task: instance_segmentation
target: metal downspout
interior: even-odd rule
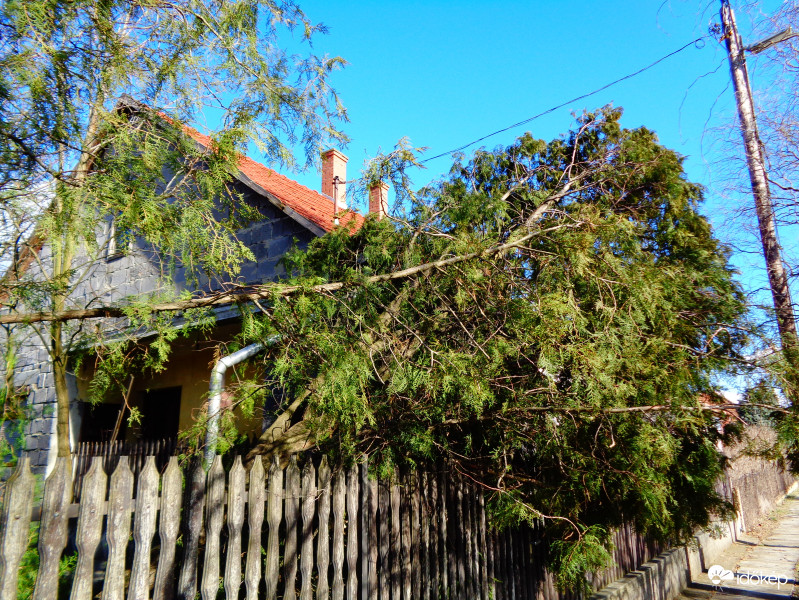
[[[208,424],[205,443],[204,457],[207,468],[211,463],[216,453],[216,448],[219,430],[219,421],[222,395],[225,385],[225,374],[227,369],[255,355],[265,349],[265,345],[261,343],[256,343],[247,346],[229,355],[220,358],[212,370],[209,385]],[[272,336],[266,343],[271,346],[278,340],[280,336]]]

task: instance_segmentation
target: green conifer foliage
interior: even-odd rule
[[[276,293],[267,316],[254,318],[246,342],[279,334],[282,342],[268,350],[265,361],[274,382],[286,387],[288,400],[252,455],[295,451],[315,444],[348,457],[369,451],[383,470],[400,465],[436,465],[444,461],[487,487],[495,519],[501,523],[544,518],[556,540],[552,558],[564,586],[605,563],[610,529],[626,521],[661,540],[680,541],[729,507],[713,489],[724,464],[715,444],[720,435],[713,412],[703,409],[703,394],[713,394],[712,378],[737,357],[744,340],[739,328],[746,304],[728,263],[728,250],[714,238],[707,220],[697,212],[703,190],[686,180],[679,155],[659,145],[652,131],[621,129],[619,109],[606,109],[580,118],[573,133],[547,144],[526,134],[509,147],[456,162],[447,181],[421,192],[406,222],[369,220],[356,234],[341,231],[316,240],[306,252],[294,252],[287,266],[307,292],[287,296]],[[319,293],[310,286],[327,281],[345,282],[338,291]],[[410,268],[402,277],[373,277]]]

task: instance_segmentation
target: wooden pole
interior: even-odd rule
[[[743,44],[736,26],[734,14],[728,0],[722,0],[720,12],[740,122],[746,157],[755,204],[761,240],[783,351],[790,372],[786,394],[791,400],[795,400],[799,391],[796,384],[799,379],[799,341],[788,281],[777,236],[776,223],[765,166],[763,146],[758,133],[753,100],[749,81]]]

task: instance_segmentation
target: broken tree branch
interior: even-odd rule
[[[557,202],[569,193],[573,183],[571,180],[558,192],[552,195],[535,210],[522,226],[511,235],[508,242],[473,252],[440,259],[388,273],[371,276],[364,279],[363,284],[371,284],[403,279],[474,259],[492,257],[519,247],[529,240],[548,231],[544,229],[529,231],[534,222],[553,207]],[[275,295],[285,297],[304,292],[331,292],[339,290],[348,285],[343,282],[331,282],[312,286],[269,284],[261,285],[247,291],[233,290],[210,296],[179,301],[154,304],[146,308],[150,313],[178,312],[192,309],[222,306],[243,302],[253,302],[269,298]],[[0,315],[0,324],[27,324],[39,322],[48,322],[123,317],[127,316],[126,308],[119,306],[101,306],[101,307],[50,312],[37,312]]]

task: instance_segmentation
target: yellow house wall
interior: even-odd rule
[[[135,378],[131,396],[131,404],[138,405],[143,393],[146,391],[181,386],[179,421],[179,431],[183,431],[191,427],[204,410],[207,400],[211,370],[218,357],[217,352],[218,340],[211,342],[177,342],[164,371],[150,375],[145,379],[141,377]],[[260,434],[262,422],[259,410],[251,419],[244,419],[240,411],[236,410],[238,429],[243,434]],[[92,375],[91,369],[78,379],[78,398],[84,401],[88,399],[88,388]],[[230,382],[234,372],[230,368],[227,373],[226,384]],[[118,404],[122,400],[118,398],[107,398],[106,402]],[[133,439],[134,431],[129,428],[127,437]],[[227,334],[219,337],[231,339]],[[218,334],[227,332],[219,330]]]

